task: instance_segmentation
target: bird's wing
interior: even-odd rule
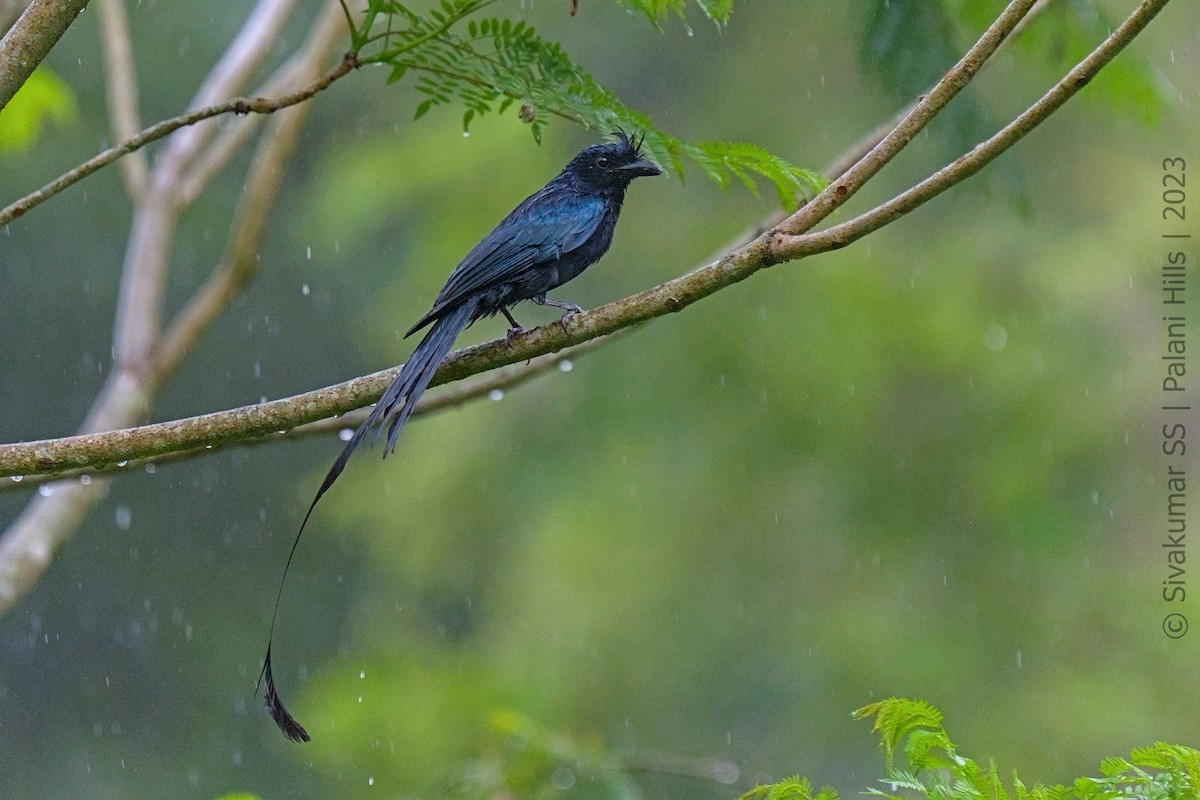
[[[438,296],[433,307],[408,333],[413,332],[478,291],[520,279],[529,271],[582,245],[596,230],[605,214],[604,198],[580,194],[564,187],[551,184],[524,201],[467,255],[450,276]]]

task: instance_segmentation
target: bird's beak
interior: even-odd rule
[[[662,169],[651,160],[644,158],[640,158],[617,169],[618,171],[632,178],[643,176],[655,176],[663,174]]]

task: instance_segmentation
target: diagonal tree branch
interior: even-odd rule
[[[903,120],[838,180],[830,185],[778,226],[778,232],[793,235],[808,231],[847,201],[872,177],[891,161],[971,80],[1031,9],[1038,0],[1013,0],[955,66],[924,96],[920,98]]]
[[[204,444],[190,449],[177,450],[157,456],[115,461],[99,467],[81,466],[52,474],[31,475],[20,480],[0,481],[0,493],[26,490],[66,479],[114,473],[147,465],[156,465],[191,459],[196,456],[234,447],[248,447],[316,437],[356,429],[369,415],[371,408],[361,407],[341,416],[322,418],[285,431],[270,431],[257,438],[234,439],[219,445]],[[613,341],[633,329],[625,329],[615,334],[591,340],[582,344],[519,364],[489,372],[485,377],[432,395],[424,395],[414,410],[414,418],[458,407],[475,400],[513,389],[555,368],[567,369],[571,361]],[[151,440],[157,437],[169,438],[179,426],[194,422],[202,425],[201,417],[169,423],[144,426],[128,431],[133,437]]]
[[[907,191],[853,219],[814,234],[782,238],[774,257],[791,260],[815,253],[843,247],[906,215],[952,186],[975,174],[1014,145],[1055,112],[1087,84],[1133,40],[1167,4],[1170,0],[1143,0],[1137,9],[1096,48],[1036,102],[993,136]]]
[[[0,226],[10,222],[96,171],[133,152],[182,128],[225,114],[268,114],[308,100],[346,75],[357,66],[357,58],[349,52],[336,67],[304,88],[274,99],[239,97],[164,120],[144,130],[136,136],[102,152],[42,187],[0,210]]]
[[[274,205],[284,172],[284,164],[294,148],[301,128],[312,105],[304,104],[283,111],[275,117],[259,142],[250,167],[244,191],[233,214],[232,228],[221,263],[173,321],[156,348],[154,368],[160,380],[173,371],[195,342],[254,275],[270,208]],[[297,82],[308,82],[316,77],[319,65],[341,23],[340,16],[326,12],[306,46],[286,65],[283,74],[287,77],[294,75]],[[210,171],[179,183],[179,191],[187,198],[197,196],[199,187],[216,174]],[[225,143],[219,138],[213,147],[222,148]],[[205,164],[205,158],[201,157],[194,160]]]
[[[86,6],[89,0],[33,0],[0,40],[0,111],[4,108]]]

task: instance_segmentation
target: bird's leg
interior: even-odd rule
[[[531,298],[534,303],[540,305],[561,308],[566,310],[560,320],[560,324],[564,332],[567,332],[567,323],[571,317],[582,312],[582,308],[576,304],[553,300],[548,298],[544,295],[539,295]]]
[[[523,333],[525,329],[517,322],[506,306],[501,306],[501,310],[504,315],[510,324],[510,328],[506,333],[506,342],[511,345],[513,338]]]

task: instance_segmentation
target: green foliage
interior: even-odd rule
[[[1133,751],[1129,758],[1108,758],[1100,763],[1101,778],[1081,777],[1069,786],[1026,785],[1015,773],[1006,782],[992,760],[985,765],[961,754],[942,725],[942,713],[924,701],[892,698],[865,707],[853,713],[856,718],[874,717],[874,729],[880,736],[886,764],[885,791],[871,787],[864,794],[895,800],[922,798],[929,800],[1161,800],[1194,800],[1200,787],[1200,751],[1184,746],[1160,743]],[[634,800],[643,795],[618,758],[595,742],[582,742],[546,729],[514,711],[494,713],[484,756],[470,763],[453,781],[449,796],[466,800],[505,796],[528,798],[558,797],[577,783],[588,785],[590,793],[600,797]],[[839,800],[839,792],[828,786],[816,791],[808,779],[796,775],[775,783],[755,786],[737,800]],[[902,752],[906,768],[896,768],[897,751]]]
[[[616,800],[640,800],[642,793],[624,770],[620,761],[595,742],[580,742],[561,734],[549,731],[522,715],[512,711],[497,711],[491,718],[491,740],[485,754],[462,770],[453,782],[448,797],[466,800],[506,797],[527,798],[531,800],[558,797],[578,783],[587,786],[588,795]]]
[[[782,781],[772,784],[757,786],[741,796],[738,800],[839,800],[838,793],[830,787],[823,787],[814,795],[811,783],[805,778],[793,776]]]
[[[25,150],[36,139],[43,126],[49,122],[64,123],[74,118],[76,111],[75,99],[70,87],[50,69],[43,65],[34,72],[4,108],[4,113],[0,115],[0,152]]]
[[[648,116],[627,107],[620,99],[575,62],[556,43],[545,40],[527,22],[498,17],[476,17],[495,0],[447,0],[421,14],[397,0],[373,0],[360,23],[351,22],[353,46],[363,63],[389,65],[389,83],[412,77],[422,97],[414,114],[419,118],[435,107],[454,105],[463,108],[462,125],[466,133],[475,118],[491,113],[503,113],[514,106],[539,143],[545,127],[555,116],[606,133],[619,128],[645,133],[645,145],[652,155],[681,175],[688,161],[724,189],[737,180],[758,197],[756,178],[768,180],[784,208],[795,209],[800,197],[819,191],[826,183],[816,172],[795,166],[755,145],[738,142],[685,142],[659,130]],[[684,0],[630,0],[653,21],[670,12],[684,13]],[[732,0],[696,0],[711,19],[722,24],[732,12]]]
[[[1034,784],[1031,789],[1014,774],[1009,785],[1002,779],[994,761],[985,766],[960,754],[943,727],[941,712],[922,701],[893,698],[856,710],[855,718],[875,717],[874,730],[880,733],[886,759],[888,792],[872,788],[869,794],[899,800],[914,796],[950,800],[972,800],[979,797],[1001,800],[1116,800],[1120,798],[1143,798],[1147,800],[1191,800],[1200,788],[1200,751],[1188,747],[1158,743],[1147,748],[1135,749],[1129,759],[1109,758],[1100,763],[1102,778],[1079,777],[1071,786]],[[894,764],[896,750],[902,747],[908,769],[897,769]],[[902,788],[911,794],[897,794]]]
[[[686,0],[617,0],[619,5],[635,8],[645,14],[647,18],[656,23],[674,13],[681,17],[685,17],[686,7]],[[722,25],[727,22],[733,11],[733,0],[695,0],[696,5],[700,7],[706,16],[718,25]]]

